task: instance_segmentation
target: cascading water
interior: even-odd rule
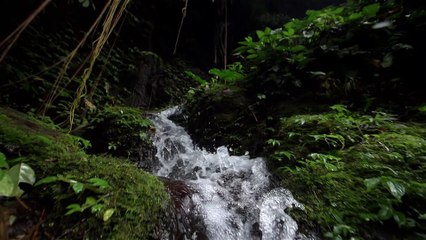
[[[282,188],[270,189],[270,177],[263,159],[259,158],[251,159],[247,156],[230,156],[227,147],[219,147],[216,153],[210,153],[194,146],[190,137],[182,127],[178,126],[167,118],[174,114],[179,109],[175,107],[154,115],[152,119],[157,130],[154,139],[154,143],[157,149],[157,157],[159,161],[159,167],[155,170],[157,175],[171,179],[183,181],[192,189],[191,195],[184,201],[186,214],[202,222],[204,234],[210,240],[221,239],[278,239],[283,240],[299,238],[296,222],[283,211],[287,208],[292,207],[304,208],[301,204],[296,201],[288,190]],[[197,232],[185,238],[197,239]],[[193,207],[188,206],[190,201]]]

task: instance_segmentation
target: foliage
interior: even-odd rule
[[[76,195],[63,194],[69,196],[69,198],[81,198],[84,194],[85,198],[85,202],[82,204],[77,203],[73,203],[67,206],[68,211],[64,215],[66,216],[78,212],[82,212],[90,208],[91,213],[97,216],[102,218],[104,222],[109,220],[115,210],[112,208],[107,208],[105,207],[111,203],[111,199],[109,199],[111,186],[104,179],[96,178],[91,178],[86,181],[88,182],[81,182],[77,181],[71,176],[64,176],[59,174],[56,176],[48,176],[36,182],[35,185],[36,186],[61,182],[68,183],[72,191]],[[88,195],[87,191],[93,194]]]
[[[46,211],[45,230],[56,236],[61,236],[70,239],[95,238],[128,239],[146,239],[153,236],[154,230],[170,203],[170,199],[162,183],[155,177],[139,169],[124,159],[120,159],[104,156],[87,155],[80,146],[80,140],[68,134],[62,133],[46,124],[9,109],[0,108],[0,149],[7,149],[7,155],[19,155],[19,159],[8,161],[9,166],[15,164],[18,160],[31,166],[40,178],[39,185],[27,192],[29,198],[38,200]],[[79,210],[79,214],[64,214]],[[97,204],[104,204],[102,211]],[[98,214],[90,212],[100,210]]]
[[[294,214],[301,221],[313,221],[319,224],[325,237],[335,239],[345,239],[350,237],[371,239],[384,234],[395,235],[401,237],[418,237],[425,233],[424,220],[426,197],[425,173],[426,137],[423,126],[401,124],[395,121],[395,117],[381,112],[376,112],[371,115],[361,115],[351,112],[341,105],[335,105],[330,112],[316,115],[297,115],[281,119],[279,131],[269,140],[270,162],[285,186],[292,190],[298,200],[305,204],[306,212],[300,215]],[[392,232],[385,232],[391,226],[396,226]]]
[[[85,136],[91,140],[95,152],[108,152],[118,156],[128,157],[135,149],[144,144],[150,144],[149,137],[150,131],[154,128],[150,120],[143,117],[142,111],[136,108],[119,106],[106,106],[104,109],[97,111],[92,121],[89,126],[90,130],[86,131]]]
[[[419,41],[425,37],[415,29],[424,26],[424,14],[419,14],[418,8],[422,3],[413,4],[408,1],[349,1],[345,5],[329,7],[321,10],[307,10],[305,19],[294,19],[277,29],[271,29],[267,27],[263,30],[256,31],[256,36],[249,36],[240,42],[240,46],[235,50],[235,54],[243,59],[243,64],[248,71],[249,78],[246,84],[252,90],[251,94],[282,95],[296,95],[312,90],[321,95],[343,97],[347,95],[359,94],[378,97],[378,87],[380,92],[396,98],[409,89],[416,91],[417,86],[424,84],[412,78],[424,74],[413,66],[420,67],[421,57],[415,50],[423,51],[423,46]],[[405,97],[400,101],[409,101]],[[401,65],[407,66],[403,71]]]
[[[35,174],[31,167],[24,163],[20,163],[10,167],[6,160],[5,155],[0,151],[0,196],[11,197],[20,197],[24,192],[19,186],[20,183],[25,183],[33,185],[35,181]]]

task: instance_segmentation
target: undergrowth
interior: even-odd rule
[[[348,239],[352,237],[359,239],[376,239],[382,237],[389,239],[417,239],[425,237],[426,187],[426,136],[425,126],[413,124],[405,124],[397,122],[395,117],[381,112],[376,112],[370,115],[362,115],[351,112],[341,105],[333,105],[330,112],[313,115],[296,115],[281,119],[280,126],[274,137],[268,140],[270,165],[282,180],[282,184],[292,190],[298,200],[306,205],[306,212],[292,212],[297,220],[309,225],[309,221],[315,222],[320,228],[323,236],[332,239]]]
[[[164,188],[163,184],[155,177],[139,169],[126,160],[107,156],[98,156],[86,154],[84,149],[91,145],[88,141],[78,137],[63,133],[51,127],[52,124],[40,122],[33,118],[10,109],[0,108],[0,149],[10,160],[9,164],[21,162],[28,164],[35,170],[37,180],[50,176],[56,176],[67,181],[57,181],[33,187],[27,187],[21,200],[28,203],[37,202],[39,212],[46,212],[46,218],[40,231],[41,235],[70,239],[95,238],[120,239],[145,239],[155,237],[156,225],[165,219],[161,219],[169,205],[170,199]],[[103,219],[88,211],[74,213],[70,215],[66,214],[71,204],[84,206],[89,199],[101,199],[101,202],[113,215]],[[100,178],[109,184],[104,185],[110,187],[100,190],[93,187]],[[76,191],[77,184],[70,183],[84,183],[86,190]],[[2,202],[2,204],[15,200],[10,199]]]

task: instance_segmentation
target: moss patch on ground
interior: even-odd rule
[[[0,151],[6,155],[9,163],[24,162],[31,166],[35,172],[38,180],[48,176],[61,177],[67,181],[56,181],[34,187],[25,187],[26,193],[21,197],[22,201],[34,206],[34,215],[40,218],[40,225],[34,224],[37,228],[38,234],[48,237],[67,239],[98,238],[115,239],[146,239],[155,237],[157,224],[161,221],[170,204],[170,198],[165,189],[163,183],[153,176],[139,169],[125,159],[114,158],[107,156],[98,156],[86,154],[84,148],[88,146],[88,141],[62,132],[54,128],[52,124],[42,122],[23,114],[7,108],[0,108]],[[98,211],[88,208],[81,212],[65,215],[70,210],[69,205],[76,204],[85,207],[91,198],[104,206]],[[94,178],[105,180],[110,187],[100,188],[91,182]],[[102,221],[107,209],[113,210],[113,216],[106,221]],[[10,202],[15,200],[2,198],[0,203],[6,206]],[[82,185],[84,190],[76,191],[76,182]]]
[[[306,212],[295,211],[291,214],[302,224],[319,226],[320,234],[330,239],[348,239],[352,237],[363,239],[423,239],[426,235],[426,206],[426,127],[420,124],[399,122],[392,116],[381,112],[365,115],[350,112],[343,105],[335,105],[330,112],[319,114],[296,115],[282,119],[274,136],[268,140],[269,164],[284,186],[290,189],[298,200],[306,206]]]

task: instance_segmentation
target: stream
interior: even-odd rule
[[[185,129],[176,124],[168,118],[177,113],[179,107],[174,107],[153,115],[152,120],[156,128],[156,133],[154,137],[154,144],[157,149],[158,164],[153,171],[157,176],[164,177],[173,181],[183,182],[192,192],[181,200],[181,212],[190,218],[191,226],[180,226],[184,234],[183,239],[208,239],[212,240],[223,239],[231,240],[256,239],[275,239],[279,240],[306,239],[303,235],[297,232],[298,228],[297,223],[283,210],[294,207],[303,209],[303,205],[297,202],[289,190],[282,188],[272,188],[270,179],[271,175],[268,171],[263,158],[250,158],[248,154],[241,156],[230,156],[227,147],[219,147],[215,153],[208,152],[195,146]]]

